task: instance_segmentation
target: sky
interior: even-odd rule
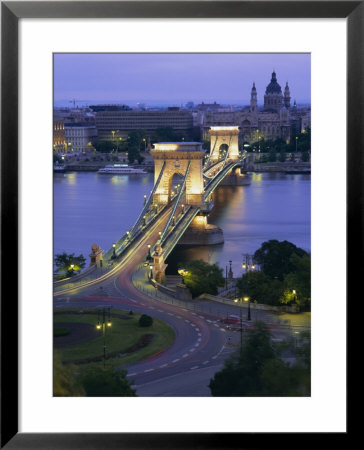
[[[207,103],[236,104],[240,105],[249,103],[252,84],[256,85],[259,105],[263,105],[265,88],[270,82],[272,71],[275,70],[278,82],[283,90],[288,80],[292,101],[296,100],[298,104],[310,103],[311,79],[310,54],[216,54],[212,53],[166,54],[129,54],[125,53],[103,54],[54,54],[54,106],[72,106],[70,102],[75,99],[78,106],[103,103],[136,105],[139,101],[149,106],[163,105],[178,106],[191,100],[196,104],[203,102]]]

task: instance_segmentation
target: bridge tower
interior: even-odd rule
[[[186,173],[189,162],[190,168],[187,176],[186,185],[186,198],[185,203],[192,205],[199,206],[203,204],[204,187],[203,180],[202,160],[205,154],[202,148],[202,144],[197,142],[164,142],[154,144],[154,149],[149,153],[153,156],[155,164],[155,182],[156,184],[164,163],[166,162],[162,176],[153,198],[153,202],[159,204],[166,204],[171,199],[172,191],[172,180],[174,175],[178,174],[184,177]]]
[[[239,126],[213,126],[209,128],[210,140],[210,159],[212,164],[219,159],[221,150],[224,146],[227,150],[229,159],[235,160],[239,158],[239,149],[238,144],[239,130]]]

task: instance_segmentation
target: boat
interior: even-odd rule
[[[126,164],[114,164],[112,165],[106,165],[105,167],[98,170],[98,173],[105,174],[121,174],[119,175],[128,174],[146,174],[147,172],[140,168],[136,168],[130,167]]]
[[[53,170],[55,171],[53,172],[58,172],[62,173],[65,172],[66,168],[66,165],[62,164],[54,164]]]

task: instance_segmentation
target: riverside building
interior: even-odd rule
[[[121,111],[101,111],[96,113],[96,127],[98,131],[98,138],[101,140],[114,140],[116,135],[122,138],[126,138],[131,131],[144,130],[151,135],[156,129],[164,127],[172,127],[176,133],[183,134],[187,134],[189,130],[193,127],[193,122],[192,113],[188,111],[176,109],[169,110],[161,110],[145,111],[141,110]]]

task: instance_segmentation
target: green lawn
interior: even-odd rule
[[[140,361],[168,348],[174,342],[175,336],[173,329],[167,323],[153,318],[153,325],[150,327],[139,327],[138,322],[140,315],[135,313],[132,315],[125,311],[111,309],[111,315],[122,315],[128,318],[126,319],[111,317],[112,327],[106,327],[105,341],[106,343],[106,355],[117,353],[123,353],[128,349],[139,342],[143,335],[148,334],[153,334],[154,338],[148,345],[133,352],[120,357],[116,356],[105,360],[107,365],[120,366],[128,365]],[[88,341],[81,344],[70,345],[56,350],[61,352],[63,361],[68,363],[87,359],[88,358],[103,356],[104,337],[100,329],[99,337],[95,337]],[[98,310],[92,309],[84,309],[82,313],[79,313],[79,309],[66,308],[68,309],[58,309],[54,317],[55,327],[57,323],[85,323],[90,324],[96,327],[98,316],[90,313]],[[69,311],[75,311],[76,313],[69,313]]]

